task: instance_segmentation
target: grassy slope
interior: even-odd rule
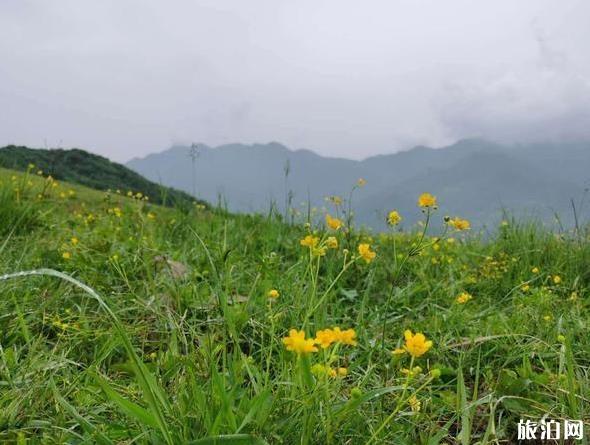
[[[33,442],[60,443],[86,438],[88,442],[184,443],[200,437],[243,433],[274,443],[367,443],[440,443],[515,443],[515,424],[522,416],[590,419],[588,297],[590,250],[587,239],[545,233],[532,226],[506,225],[494,241],[484,243],[459,237],[423,248],[419,255],[410,256],[399,274],[392,276],[419,240],[410,234],[372,239],[364,233],[337,234],[341,247],[310,263],[308,251],[298,242],[307,233],[304,226],[287,227],[271,217],[222,215],[195,208],[184,210],[152,206],[140,201],[65,184],[48,187],[43,179],[0,169],[0,274],[47,267],[75,276],[98,292],[123,326],[121,332],[97,301],[76,286],[54,277],[35,276],[0,281],[0,440],[27,438]],[[356,329],[358,346],[339,345],[299,359],[280,342],[291,327],[304,328],[308,335],[330,326]],[[407,355],[393,357],[390,351],[402,345],[404,329],[424,332],[435,346],[412,363]],[[373,262],[353,261],[340,276],[347,247],[353,255],[360,240],[370,242],[378,254]],[[312,377],[307,362],[349,368],[346,377]],[[189,268],[184,278],[174,278],[175,262],[166,267],[158,257],[165,255]],[[455,302],[456,294],[468,290],[474,298],[462,306]],[[412,413],[407,400],[414,394],[421,403],[421,411]],[[421,372],[408,379],[402,369],[419,365]],[[282,294],[271,304],[266,295],[272,287]],[[256,443],[251,439],[236,440],[230,443]]]
[[[97,155],[78,149],[65,150],[61,149],[32,149],[27,147],[8,146],[0,148],[0,167],[26,171],[29,165],[35,165],[35,171],[40,170],[56,179],[76,183],[101,190],[121,190],[123,194],[131,190],[147,195],[156,203],[171,205],[190,205],[195,200],[187,193],[159,185],[148,180],[124,166]]]

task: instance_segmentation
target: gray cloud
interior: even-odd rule
[[[539,53],[536,58],[482,79],[472,78],[460,83],[449,82],[442,91],[436,103],[441,120],[453,137],[471,136],[489,138],[506,142],[521,142],[553,140],[590,140],[590,71],[573,65],[565,52],[553,47],[545,32],[535,23],[532,29]]]
[[[253,2],[214,0],[162,2],[156,0],[106,1],[74,0],[2,0],[0,6],[0,144],[21,143],[40,147],[45,143],[84,147],[121,161],[162,148],[176,141],[199,141],[209,143],[280,141],[292,147],[307,147],[323,154],[361,158],[375,153],[390,152],[419,143],[441,145],[462,137],[478,135],[494,139],[513,140],[550,137],[587,137],[590,62],[585,43],[590,40],[590,3],[583,0],[499,0],[494,2],[377,0],[366,4],[352,0],[298,1],[257,0]]]

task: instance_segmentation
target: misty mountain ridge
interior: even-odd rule
[[[248,212],[266,212],[272,201],[283,211],[290,192],[293,198],[291,206],[303,211],[309,202],[316,207],[326,207],[325,197],[333,194],[346,198],[359,178],[364,178],[368,184],[355,190],[353,200],[357,221],[379,230],[385,227],[384,218],[388,211],[395,208],[403,215],[405,227],[414,223],[422,216],[415,203],[420,193],[429,192],[439,197],[440,215],[457,215],[472,220],[475,226],[495,225],[506,211],[518,217],[534,217],[553,224],[556,213],[564,225],[573,223],[572,199],[578,203],[582,201],[590,182],[590,142],[543,143],[504,145],[480,139],[465,139],[443,148],[420,146],[404,151],[357,160],[324,157],[309,150],[291,150],[280,143],[256,144],[228,144],[213,148],[202,144],[198,144],[198,156],[195,162],[196,191],[199,198],[215,203],[221,195],[231,211]],[[188,192],[192,192],[192,163],[187,146],[174,146],[167,150],[129,161],[127,166],[151,180]],[[582,206],[577,217],[583,218],[589,215]],[[287,165],[290,173],[285,175]]]

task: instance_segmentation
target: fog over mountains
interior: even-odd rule
[[[212,148],[202,144],[198,145],[198,157],[195,163],[195,186],[198,197],[215,203],[221,195],[231,211],[260,212],[268,211],[271,201],[284,210],[287,194],[292,193],[292,206],[304,210],[308,199],[316,207],[326,206],[325,197],[331,195],[346,197],[359,178],[364,178],[368,183],[354,192],[353,205],[358,221],[376,229],[384,228],[384,214],[395,207],[403,215],[405,227],[415,223],[420,216],[416,203],[417,195],[426,191],[437,195],[440,205],[440,215],[457,215],[467,218],[479,227],[498,223],[504,209],[519,217],[536,217],[553,224],[557,213],[565,225],[573,224],[572,198],[576,204],[579,218],[583,219],[590,215],[584,205],[586,190],[590,185],[590,142],[542,143],[508,146],[477,139],[466,139],[449,146],[435,149],[421,146],[393,154],[370,157],[361,161],[347,159],[323,157],[307,150],[291,150],[278,143],[246,145],[232,144]],[[167,150],[129,161],[127,166],[151,180],[189,192],[193,189],[190,146],[174,146]],[[289,174],[285,177],[285,168],[288,164]]]

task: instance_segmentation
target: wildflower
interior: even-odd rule
[[[419,196],[418,202],[418,206],[422,208],[435,208],[437,204],[437,202],[436,197],[429,193],[424,193]]]
[[[425,338],[424,334],[420,333],[413,334],[411,330],[407,330],[404,332],[405,342],[404,349],[411,355],[414,357],[419,357],[423,355],[433,346],[433,342]]]
[[[339,367],[337,371],[339,377],[346,377],[344,376],[348,375],[348,369],[345,367]]]
[[[543,319],[546,321],[550,321],[552,318],[553,317],[549,314],[548,314],[544,316],[543,315]]]
[[[554,284],[560,284],[562,280],[560,276],[558,275],[554,275],[552,278]]]
[[[333,343],[336,341],[336,337],[334,331],[328,328],[329,329],[320,330],[316,332],[316,336],[314,340],[315,344],[319,344],[321,348],[325,349],[329,347]]]
[[[356,334],[355,329],[347,329],[342,331],[337,326],[333,329],[336,340],[342,343],[347,345],[356,346],[358,342],[355,340]]]
[[[267,296],[270,298],[275,299],[279,297],[280,295],[279,291],[275,289],[272,289],[268,292]]]
[[[366,185],[367,181],[365,179],[361,178],[359,178],[357,182],[357,185],[360,187],[362,187]]]
[[[28,166],[28,170],[33,170],[35,167],[36,166],[32,163],[29,163]]]
[[[132,191],[128,191],[127,194],[128,197],[132,197],[133,196],[133,192]]]
[[[458,231],[462,231],[467,230],[470,228],[470,222],[467,220],[456,217],[454,218],[453,218],[448,221],[448,225],[452,227]]]
[[[120,218],[122,215],[122,210],[118,207],[116,207],[112,209],[112,213],[118,218]]]
[[[393,356],[394,355],[402,355],[406,353],[406,350],[402,348],[397,348],[392,351]]]
[[[327,214],[326,213],[325,221],[326,219],[326,224],[329,228],[333,230],[337,230],[341,228],[343,224],[341,220],[340,219],[331,217],[331,215]]]
[[[417,395],[413,395],[409,398],[408,403],[412,412],[416,413],[420,411],[421,407],[421,403],[416,396]]]
[[[154,213],[150,212],[147,213],[147,218],[151,220],[153,220],[157,217],[156,216]]]
[[[466,303],[473,298],[472,295],[466,292],[461,292],[456,298],[456,302],[460,304],[464,304]]]
[[[338,206],[342,205],[342,198],[338,196],[329,196],[327,199],[333,203],[334,205]]]
[[[36,174],[39,176],[42,176],[43,175],[43,171],[42,170],[38,170]]]
[[[358,247],[358,251],[360,255],[365,261],[367,263],[369,263],[374,260],[376,254],[373,250],[372,252],[370,245],[367,243],[360,243]]]
[[[300,245],[306,247],[312,248],[316,246],[319,242],[319,238],[311,235],[307,235],[306,237],[300,240]]]
[[[299,355],[318,351],[317,347],[314,346],[314,339],[305,339],[305,331],[298,331],[295,329],[290,329],[288,337],[284,337],[282,341],[288,351],[296,352]]]
[[[521,286],[521,290],[524,292],[528,292],[530,289],[530,285],[525,283]]]
[[[534,274],[538,274],[540,270],[539,269],[538,267],[533,267],[531,270],[532,273]]]
[[[62,258],[65,260],[70,260],[72,256],[71,253],[66,251],[62,253]]]
[[[398,212],[399,211],[393,210],[389,212],[387,219],[388,224],[392,226],[396,226],[397,225],[401,222],[402,218]]]
[[[338,241],[336,237],[331,236],[327,238],[326,243],[327,247],[331,249],[337,249],[338,247]]]
[[[563,334],[559,334],[557,337],[558,342],[563,343],[565,343],[566,339],[566,338]]]
[[[71,244],[75,246],[76,245],[77,245],[79,241],[77,237],[72,237],[70,241],[71,241]]]

